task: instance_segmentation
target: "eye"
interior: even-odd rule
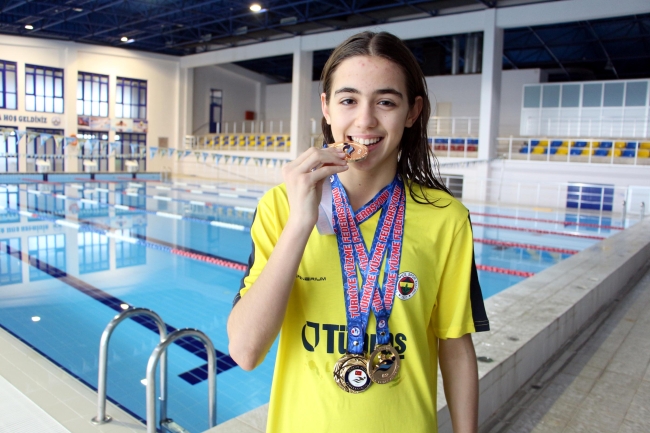
[[[340,104],[345,105],[350,105],[355,103],[355,101],[351,98],[345,98],[340,101]]]
[[[396,105],[393,101],[389,100],[382,100],[378,102],[378,105],[387,106],[396,106]]]

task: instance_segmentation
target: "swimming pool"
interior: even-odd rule
[[[154,309],[171,328],[195,327],[205,332],[214,343],[218,358],[218,422],[224,421],[268,402],[275,355],[275,345],[262,365],[252,372],[244,372],[229,359],[225,326],[233,298],[239,286],[250,247],[249,226],[262,189],[240,185],[143,182],[89,183],[9,185],[0,188],[0,249],[0,325],[93,388],[97,385],[98,340],[105,326],[116,313],[130,306]],[[621,223],[596,216],[505,209],[471,205],[476,257],[485,298],[545,268],[615,232]],[[109,398],[139,418],[145,416],[145,387],[142,383],[148,358],[159,339],[154,326],[144,319],[124,321],[110,339],[108,387]],[[199,344],[186,343],[169,347],[169,416],[193,433],[208,428],[205,356]]]

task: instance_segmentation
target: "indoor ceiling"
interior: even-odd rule
[[[258,1],[263,9],[256,13],[248,9],[254,1],[149,0],[0,0],[0,33],[120,47],[179,56],[307,34],[321,33],[348,28],[371,26],[393,21],[410,20],[524,3],[535,3],[543,0],[273,0]],[[607,19],[511,29],[505,31],[503,64],[505,69],[542,68],[549,72],[549,79],[557,81],[648,77],[650,60],[650,14]],[[447,74],[451,72],[451,50],[453,35],[407,41],[428,75]],[[240,62],[239,65],[282,81],[291,81],[291,55]],[[317,78],[329,52],[315,52],[313,77]],[[460,66],[463,70],[465,35],[458,35],[461,46]]]

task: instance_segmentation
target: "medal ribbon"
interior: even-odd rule
[[[389,340],[388,321],[392,308],[401,253],[401,244],[403,231],[405,200],[404,186],[398,175],[390,185],[383,189],[366,205],[354,214],[344,189],[337,176],[333,176],[332,184],[333,210],[332,220],[337,239],[342,269],[348,332],[348,353],[359,354],[363,353],[363,342],[371,307],[377,319],[377,344],[388,344]],[[370,259],[358,225],[380,210],[382,211],[373,239]],[[383,287],[378,289],[379,272],[385,254],[387,258],[385,268]],[[362,283],[360,291],[357,274],[357,262],[360,270]]]

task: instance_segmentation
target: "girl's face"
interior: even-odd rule
[[[335,141],[351,140],[366,145],[369,152],[367,158],[363,161],[350,164],[350,168],[367,171],[384,170],[396,171],[399,146],[405,127],[411,127],[417,119],[422,108],[422,98],[418,96],[413,107],[409,107],[405,77],[399,66],[384,58],[372,56],[356,56],[343,60],[334,73],[328,104],[325,92],[320,96],[323,114],[332,131]]]

